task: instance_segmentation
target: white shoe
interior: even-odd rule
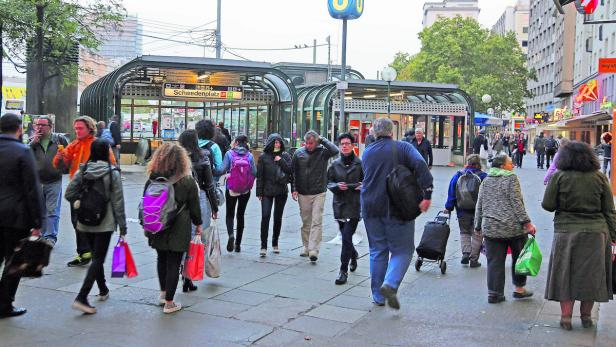
[[[280,250],[278,246],[274,246],[273,249],[273,253],[278,254],[280,253]]]
[[[166,303],[162,311],[166,314],[170,314],[181,310],[182,309],[182,305],[179,303],[175,303],[174,301],[171,305],[167,304]]]
[[[103,302],[108,300],[110,296],[110,292],[107,292],[107,293],[103,295],[99,294],[96,297],[98,301]]]
[[[77,300],[75,300],[72,305],[72,308],[76,310],[80,311],[86,314],[94,314],[97,312],[96,308],[86,303],[83,303]]]
[[[264,256],[265,258],[267,254],[267,250],[265,249],[261,249],[260,252],[260,257],[264,258]]]
[[[159,306],[164,306],[166,304],[165,295],[167,293],[161,293],[159,296],[159,300],[158,302]]]

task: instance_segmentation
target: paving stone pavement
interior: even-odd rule
[[[447,251],[448,270],[444,276],[433,264],[425,264],[419,273],[411,267],[399,291],[402,308],[399,312],[371,304],[367,239],[357,246],[360,257],[358,270],[350,275],[348,284],[340,287],[334,284],[339,264],[340,246],[324,243],[318,263],[312,264],[298,256],[301,249],[299,208],[289,197],[285,213],[280,243],[281,254],[268,253],[267,258],[259,258],[260,206],[255,196],[251,198],[246,216],[246,226],[241,254],[224,252],[221,277],[198,282],[198,291],[188,294],[178,292],[177,299],[186,309],[173,315],[164,315],[156,303],[158,295],[155,252],[149,247],[137,222],[137,206],[145,179],[139,168],[126,168],[124,186],[129,222],[128,240],[140,274],[134,279],[110,279],[111,249],[105,267],[112,298],[103,303],[92,302],[100,310],[96,315],[86,316],[72,310],[70,306],[83,280],[86,268],[66,268],[74,252],[74,234],[71,229],[67,203],[63,202],[60,238],[52,256],[52,262],[41,279],[23,279],[15,304],[29,308],[28,314],[17,318],[0,320],[0,346],[249,346],[497,346],[616,346],[616,310],[613,303],[602,305],[593,313],[598,322],[596,329],[582,329],[578,320],[574,320],[574,330],[567,333],[558,327],[559,305],[543,299],[552,234],[552,216],[541,209],[543,171],[532,168],[533,157],[526,157],[527,168],[519,170],[527,209],[538,230],[537,237],[544,255],[544,265],[538,277],[529,279],[528,288],[536,292],[532,299],[516,301],[509,294],[505,303],[489,306],[487,299],[485,258],[483,267],[474,270],[460,265],[459,229],[455,217],[451,221],[451,234]],[[419,243],[424,224],[444,207],[449,179],[456,168],[434,168],[435,188],[433,207],[416,221],[415,242]],[[324,223],[324,242],[334,237],[338,231],[331,210],[331,194],[328,194]],[[223,210],[218,224],[223,247],[227,241]],[[508,274],[507,292],[513,291]],[[366,236],[362,223],[357,231]]]

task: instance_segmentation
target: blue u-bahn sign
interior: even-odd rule
[[[328,0],[328,6],[329,12],[332,17],[336,19],[341,19],[350,20],[359,18],[362,15],[364,7],[364,0]]]

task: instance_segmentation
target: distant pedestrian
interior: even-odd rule
[[[40,236],[45,217],[43,200],[34,157],[28,146],[21,143],[23,132],[21,116],[14,114],[8,113],[0,117],[0,169],[0,242],[0,268],[5,263],[0,281],[0,318],[15,317],[26,313],[26,309],[13,306],[20,280],[20,277],[9,273],[7,263],[11,258],[19,241],[30,236]]]
[[[561,138],[558,149],[550,166],[548,169],[544,178],[544,185],[547,185],[550,179],[557,170],[557,166],[558,160],[560,156],[561,148],[567,145],[570,141],[569,139],[565,138]]]
[[[546,164],[546,168],[549,168],[555,156],[558,149],[558,143],[552,134],[545,141],[545,146]]]
[[[397,310],[400,306],[397,297],[397,292],[409,266],[414,252],[414,221],[403,221],[396,217],[387,189],[387,182],[386,177],[393,171],[395,162],[393,155],[395,146],[397,154],[397,164],[405,166],[414,172],[418,182],[419,187],[423,192],[423,200],[420,204],[420,208],[423,213],[430,208],[433,185],[433,178],[424,159],[414,147],[407,143],[392,140],[393,122],[387,118],[380,118],[374,121],[373,126],[377,141],[364,151],[362,165],[364,172],[364,178],[361,194],[362,215],[368,236],[370,253],[371,285],[372,297],[375,303],[380,306],[384,305],[386,301],[389,306]]]
[[[539,132],[541,133],[535,138],[534,144],[534,148],[537,159],[537,168],[542,169],[544,169],[545,160],[546,148],[546,139],[543,132]]]
[[[353,236],[357,228],[361,215],[360,200],[360,193],[364,177],[361,164],[361,159],[355,156],[353,145],[353,138],[351,134],[346,133],[340,135],[338,139],[341,156],[332,163],[328,170],[328,189],[334,194],[333,203],[333,207],[334,217],[338,223],[340,231],[342,235],[341,264],[339,273],[335,283],[339,285],[345,284],[348,278],[349,264],[352,273],[357,269],[357,263],[358,253],[355,249],[353,243]]]
[[[106,204],[105,213],[98,222],[85,224],[80,221],[78,216],[77,229],[88,239],[92,252],[92,261],[78,295],[73,303],[72,307],[87,314],[93,314],[97,312],[96,308],[91,305],[87,298],[95,281],[100,291],[96,298],[100,301],[106,301],[109,296],[109,289],[106,284],[104,273],[104,263],[113,232],[119,228],[120,238],[124,238],[127,232],[125,209],[122,183],[119,170],[111,165],[110,144],[104,140],[97,138],[91,145],[89,161],[76,173],[73,179],[69,184],[66,191],[66,198],[80,216],[80,206],[85,205],[84,200],[88,199],[93,202],[100,200],[100,204]],[[91,194],[96,194],[96,196],[86,196]]]
[[[317,262],[322,238],[322,220],[327,187],[327,169],[329,160],[340,152],[335,145],[314,131],[310,129],[304,136],[305,146],[299,149],[294,153],[292,161],[293,174],[292,189],[292,196],[295,201],[299,201],[300,213],[302,220],[301,234],[303,246],[302,257],[309,257],[310,261]]]
[[[419,128],[415,130],[415,136],[411,143],[417,150],[427,163],[429,169],[433,168],[432,167],[433,161],[433,156],[432,147],[429,141],[424,136],[423,129]]]
[[[472,149],[473,147],[473,154],[477,154],[480,156],[481,162],[482,167],[487,168],[488,164],[487,159],[488,161],[488,152],[489,148],[488,146],[488,142],[485,136],[485,130],[481,129],[477,134],[473,142]]]
[[[612,146],[612,137],[611,133],[607,132],[601,135],[602,143],[601,147],[603,151],[603,159],[602,172],[609,177],[611,177],[611,168]]]
[[[415,129],[411,128],[404,134],[404,138],[401,140],[408,143],[412,143],[415,138]]]
[[[231,253],[234,249],[237,253],[241,252],[241,245],[244,228],[244,219],[247,206],[257,172],[256,166],[248,144],[249,141],[246,135],[241,134],[235,138],[232,149],[226,154],[223,163],[221,173],[228,173],[226,191],[226,223],[228,235],[227,251]],[[237,217],[236,231],[234,236],[234,222]]]
[[[509,137],[509,134],[507,133],[503,136],[502,141],[503,149],[507,155],[511,156],[510,135]]]
[[[266,256],[270,221],[272,212],[272,208],[274,208],[274,215],[272,245],[274,253],[280,253],[279,240],[282,224],[282,219],[286,202],[288,198],[289,185],[292,174],[292,168],[291,164],[292,158],[285,150],[285,146],[282,138],[279,134],[275,133],[270,135],[264,148],[263,153],[259,158],[257,166],[256,187],[256,194],[261,203],[261,242],[260,257]]]
[[[512,264],[511,271],[515,288],[513,298],[526,298],[532,296],[532,292],[524,288],[526,284],[526,276],[515,274],[515,264],[525,244],[529,234],[535,235],[536,230],[526,213],[519,180],[513,171],[513,163],[507,155],[499,155],[494,158],[487,177],[483,182],[480,188],[475,214],[475,232],[481,232],[485,240],[488,269],[487,281],[488,285],[488,303],[499,303],[505,300],[504,290],[505,284],[505,261],[507,256],[508,248],[511,248],[512,258]]]
[[[153,137],[156,138],[158,129],[158,121],[157,119],[153,119],[152,122],[152,129]]]
[[[111,134],[113,140],[113,144],[111,145],[112,151],[114,155],[117,167],[120,168],[121,166],[121,143],[122,139],[121,134],[121,127],[120,118],[117,114],[111,117],[108,128]]]
[[[187,152],[180,146],[170,142],[166,142],[154,152],[147,170],[149,178],[144,190],[148,188],[152,181],[162,177],[173,183],[175,201],[178,208],[177,214],[168,228],[157,233],[149,236],[149,245],[157,251],[157,269],[161,293],[159,299],[159,304],[164,306],[163,312],[168,314],[176,312],[182,309],[182,304],[174,302],[174,298],[180,276],[179,272],[184,253],[188,251],[191,238],[192,225],[196,226],[195,235],[202,236],[202,216],[200,206],[198,185],[192,175],[191,163]]]
[[[106,129],[106,123],[103,121],[98,121],[97,124],[97,131],[95,137],[97,138],[101,138],[102,135],[104,130]]]
[[[96,125],[95,120],[87,116],[82,116],[75,119],[73,123],[76,139],[69,144],[66,148],[58,150],[53,162],[55,168],[68,168],[71,180],[79,169],[80,165],[88,162],[92,143],[97,139],[94,136],[96,132]],[[71,220],[76,233],[77,255],[74,260],[67,263],[68,267],[88,265],[92,257],[91,248],[88,237],[78,230],[76,215],[73,207],[71,205]],[[111,156],[110,161],[114,166],[116,162],[110,149]]]
[[[205,150],[212,166],[214,176],[216,183],[221,175],[222,163],[223,158],[221,148],[213,140],[216,134],[216,128],[213,122],[209,118],[196,123],[195,128],[197,132],[199,140],[199,147]]]
[[[231,137],[230,133],[228,129],[224,127],[224,121],[223,123],[222,121],[218,123],[219,128],[222,134],[226,137],[228,142],[231,143],[232,138]]]
[[[616,213],[610,186],[606,176],[599,172],[599,162],[591,147],[585,143],[573,141],[561,147],[557,165],[558,170],[551,178],[545,192],[542,205],[546,211],[555,212],[554,223],[554,235],[547,279],[545,299],[560,302],[561,312],[560,326],[568,331],[572,329],[571,321],[574,302],[581,301],[580,314],[583,327],[588,328],[592,326],[591,312],[595,302],[607,302],[613,298],[612,259],[611,245],[616,241]]]
[[[213,139],[213,140],[219,147],[221,151],[221,154],[223,158],[230,149],[231,147],[231,141],[222,133],[221,129],[217,128],[215,130],[215,135]]]
[[[522,168],[523,163],[523,159],[526,154],[526,148],[527,142],[523,134],[519,133],[516,137],[515,139],[514,146],[514,150],[515,154],[513,160],[516,167],[521,168]]]
[[[492,143],[492,150],[495,155],[503,154],[507,154],[504,149],[504,144],[503,139],[500,133],[496,133]]]
[[[453,175],[449,185],[448,194],[445,208],[445,212],[449,214],[456,208],[460,232],[460,238],[462,253],[462,257],[461,264],[466,265],[470,263],[471,268],[480,267],[479,256],[483,238],[480,232],[475,231],[474,222],[476,205],[478,198],[478,192],[482,181],[487,177],[487,173],[482,170],[480,158],[477,154],[468,155],[465,168]]]

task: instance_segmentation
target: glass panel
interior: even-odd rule
[[[132,99],[121,99],[121,104],[124,105],[131,105]]]
[[[239,134],[244,134],[246,135],[250,133],[248,133],[247,122],[247,118],[245,114],[240,114],[239,109],[234,107],[230,109],[232,113],[233,111],[234,116],[238,118],[239,122]]]
[[[166,106],[185,106],[186,102],[185,101],[171,100],[161,100],[161,105]]]
[[[133,131],[133,138],[140,138],[145,137],[150,138],[155,136],[154,132],[155,128],[157,133],[160,128],[157,124],[158,120],[158,106],[135,106],[134,109],[134,120],[132,125]],[[124,130],[127,134],[127,136],[130,136],[130,124],[128,128],[126,126],[126,122],[124,122]],[[126,119],[130,120],[130,116]],[[153,125],[153,123],[156,119],[156,121]]]
[[[185,124],[185,108],[161,108],[161,124],[161,137],[168,139],[177,139],[180,133],[184,130]]]
[[[159,104],[159,100],[151,100],[135,99],[134,102],[135,105],[145,105],[154,106]]]
[[[188,108],[188,124],[187,128],[190,129],[195,129],[195,127],[196,123],[204,118],[203,112],[203,108]]]
[[[189,102],[187,103],[188,107],[202,108],[204,103],[202,102]]]
[[[121,127],[122,133],[121,132],[122,138],[130,138],[130,134],[131,112],[131,107],[129,106],[123,106],[121,109],[121,115],[122,125]]]
[[[256,118],[257,125],[257,147],[263,148],[267,139],[268,133],[267,129],[268,107],[266,106],[260,106],[258,109],[258,114]]]
[[[284,102],[285,101],[291,101],[291,92],[289,88],[284,81],[275,75],[268,74],[264,76],[264,77],[270,81],[276,88],[277,89],[280,96],[280,101]]]

